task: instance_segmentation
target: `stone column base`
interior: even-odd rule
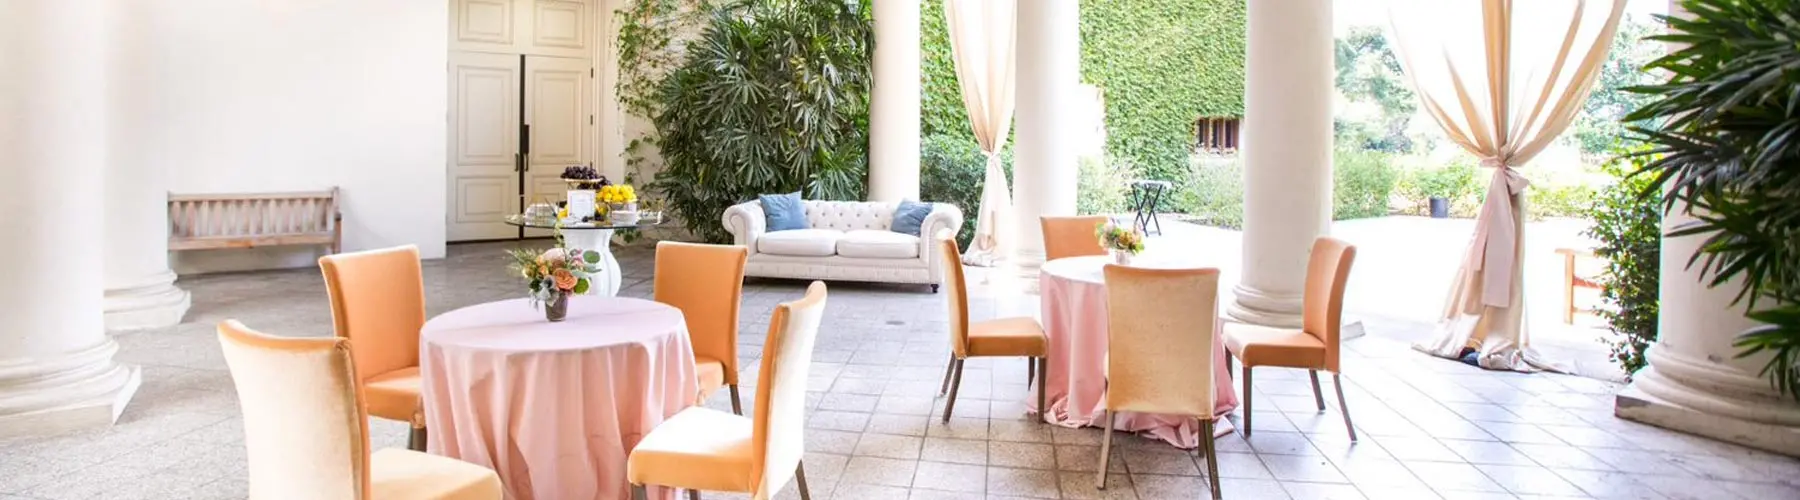
[[[110,289],[105,292],[104,304],[106,329],[110,332],[119,332],[172,326],[180,323],[190,306],[190,294],[172,284],[177,276],[172,272],[166,272],[149,280],[148,284],[120,289]]]
[[[1225,314],[1231,321],[1280,328],[1300,328],[1302,324],[1303,296],[1296,294],[1278,294],[1262,291],[1240,283],[1233,288],[1235,300],[1225,308]]]
[[[0,439],[22,436],[50,435],[84,429],[109,427],[114,424],[142,382],[138,366],[118,364],[112,360],[118,349],[117,344],[108,339],[94,347],[48,359],[17,359],[0,361]]]
[[[1790,427],[1743,420],[1696,410],[1647,394],[1633,382],[1616,396],[1614,416],[1629,420],[1737,444],[1757,449],[1800,458],[1800,427]]]

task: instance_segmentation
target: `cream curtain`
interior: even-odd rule
[[[1546,148],[1568,126],[1586,98],[1604,62],[1626,0],[1395,0],[1391,6],[1392,35],[1405,72],[1424,107],[1453,141],[1483,160],[1481,166],[1492,169],[1490,185],[1470,244],[1450,293],[1434,339],[1415,348],[1439,356],[1458,359],[1466,348],[1474,347],[1481,368],[1527,371],[1563,368],[1542,358],[1529,346],[1522,295],[1523,193],[1530,183],[1515,170]]]
[[[952,47],[954,64],[974,136],[987,159],[985,176],[974,239],[962,258],[966,264],[991,267],[1009,254],[1014,238],[1009,214],[1012,207],[1009,185],[998,155],[1009,133],[1014,108],[1015,52],[1015,0],[944,0],[948,32]]]

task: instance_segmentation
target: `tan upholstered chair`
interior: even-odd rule
[[[954,239],[942,235],[939,240],[941,258],[945,259],[945,287],[951,291],[946,298],[951,338],[951,356],[939,394],[948,391],[943,418],[946,423],[950,419],[960,385],[965,359],[971,357],[1026,357],[1028,362],[1028,380],[1035,377],[1038,388],[1038,407],[1041,415],[1045,408],[1045,399],[1048,340],[1042,327],[1035,319],[1028,317],[1004,318],[971,323],[968,314],[968,292],[963,267],[958,260],[960,253]]]
[[[1188,416],[1198,420],[1214,500],[1221,497],[1213,434],[1215,418],[1214,343],[1216,336],[1219,269],[1154,269],[1109,265],[1104,268],[1107,291],[1108,323],[1107,384],[1104,400],[1106,424],[1095,487],[1104,489],[1116,414],[1122,411]]]
[[[1109,221],[1107,216],[1071,216],[1065,217],[1045,216],[1040,219],[1044,241],[1045,261],[1069,257],[1101,255],[1106,255],[1106,251],[1100,244],[1096,235],[1096,227]]]
[[[685,317],[689,336],[694,351],[702,402],[722,387],[729,387],[733,412],[742,415],[738,383],[739,362],[737,356],[738,325],[747,251],[743,246],[697,244],[663,241],[656,246],[654,300],[680,309]]]
[[[420,258],[416,246],[408,246],[325,256],[319,262],[327,287],[337,336],[348,338],[356,345],[352,354],[358,366],[359,380],[371,416],[411,423],[412,429],[408,447],[414,450],[425,451],[427,437],[420,400],[420,336],[426,317]]]
[[[630,453],[626,472],[636,500],[646,499],[645,484],[687,489],[693,499],[699,490],[747,493],[755,500],[770,500],[792,479],[798,483],[800,499],[810,499],[802,465],[808,373],[817,332],[826,303],[826,285],[815,281],[802,299],[778,305],[773,314],[764,350],[752,417],[747,418],[701,407],[687,408],[655,428]]]
[[[1340,376],[1340,331],[1345,285],[1355,257],[1355,247],[1335,238],[1321,237],[1316,240],[1311,250],[1304,293],[1303,325],[1301,329],[1283,329],[1228,322],[1224,328],[1227,350],[1243,363],[1243,431],[1246,436],[1251,435],[1252,367],[1271,366],[1307,369],[1311,377],[1312,387],[1319,411],[1323,412],[1326,407],[1318,376],[1319,370],[1331,373],[1345,424],[1351,440],[1355,442],[1356,436],[1347,407]]]
[[[250,330],[234,320],[218,325],[218,337],[240,401],[247,452],[249,497],[260,499],[384,499],[498,500],[503,497],[501,481],[492,470],[450,458],[398,449],[369,450],[368,420],[349,340],[339,337],[289,338],[269,336]]]

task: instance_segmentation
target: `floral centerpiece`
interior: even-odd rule
[[[636,204],[638,200],[635,190],[631,185],[623,184],[602,186],[597,193],[597,200],[602,204],[610,207],[609,214],[614,224],[626,225],[638,223],[638,212]]]
[[[528,282],[529,290],[528,298],[534,307],[544,304],[547,320],[553,322],[562,321],[566,315],[568,295],[586,293],[599,270],[600,255],[596,251],[563,248],[559,246],[541,251],[533,249],[516,249],[506,251],[512,260],[511,268]]]
[[[1123,265],[1129,264],[1131,257],[1141,253],[1144,249],[1144,235],[1134,226],[1121,226],[1110,221],[1096,227],[1096,236],[1101,246],[1111,252],[1116,263]]]

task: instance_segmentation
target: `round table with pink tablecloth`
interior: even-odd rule
[[[1043,326],[1049,338],[1047,399],[1050,409],[1048,420],[1053,423],[1073,427],[1097,425],[1101,420],[1106,382],[1106,367],[1108,338],[1107,299],[1103,269],[1111,259],[1102,255],[1056,259],[1041,266],[1040,281]],[[1117,430],[1145,433],[1182,448],[1195,448],[1199,443],[1199,426],[1192,417],[1122,412],[1116,422]],[[1226,351],[1221,336],[1214,336],[1214,360],[1216,400],[1215,415],[1223,416],[1236,408],[1239,403],[1225,364]],[[1214,432],[1222,434],[1232,431],[1229,422],[1220,418]],[[1171,263],[1150,261],[1135,264],[1146,267],[1178,267]]]
[[[489,467],[499,472],[508,499],[621,499],[630,497],[625,476],[628,452],[657,425],[697,401],[697,374],[683,316],[675,307],[640,299],[579,295],[570,298],[566,321],[553,323],[524,299],[485,303],[448,312],[429,321],[422,330],[422,398],[430,452]]]

